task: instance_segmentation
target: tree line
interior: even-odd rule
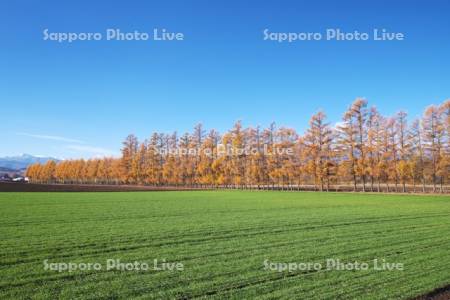
[[[240,121],[236,122],[232,129],[221,135],[214,129],[207,132],[200,123],[190,132],[180,136],[176,133],[168,134],[154,132],[146,141],[139,142],[137,137],[132,134],[124,140],[120,158],[114,158],[65,160],[60,162],[49,161],[45,164],[32,164],[25,172],[32,182],[45,183],[138,184],[161,186],[177,186],[298,189],[307,188],[323,191],[345,186],[353,190],[372,191],[426,191],[428,187],[434,192],[443,192],[450,179],[450,100],[426,108],[421,118],[409,123],[406,112],[402,111],[391,117],[382,116],[374,106],[370,107],[365,99],[357,98],[343,115],[341,122],[333,126],[327,122],[325,112],[319,111],[310,118],[309,127],[303,135],[299,135],[294,129],[282,127],[278,129],[274,123],[267,128],[253,127],[243,128]]]

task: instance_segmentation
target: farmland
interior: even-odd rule
[[[280,298],[355,298],[374,299],[389,298],[408,299],[450,284],[450,196],[294,192],[220,191],[165,191],[161,192],[37,193],[0,193],[0,298],[153,298]],[[311,269],[303,270],[299,268],[299,263],[315,263],[325,266],[328,258],[348,264],[356,262],[369,264],[366,270]],[[106,269],[106,262],[110,259],[125,262],[147,262],[151,267],[147,270]],[[101,264],[99,269],[61,271],[45,268],[45,263]],[[404,266],[399,270],[375,270],[373,260]],[[281,267],[284,263],[295,263],[297,269],[281,271],[267,266],[267,262]],[[184,267],[179,270],[169,269],[178,262]],[[160,269],[154,269],[155,258]]]

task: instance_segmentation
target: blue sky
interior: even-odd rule
[[[306,128],[310,116],[319,109],[325,110],[331,122],[338,122],[344,110],[357,97],[364,97],[388,116],[403,108],[413,117],[420,115],[425,106],[449,99],[450,67],[450,2],[445,0],[427,1],[188,1],[73,1],[17,1],[7,0],[0,3],[0,110],[2,122],[0,156],[27,153],[65,158],[100,156],[118,153],[122,141],[127,134],[134,133],[143,140],[154,131],[188,131],[198,122],[223,132],[231,127],[236,120],[242,120],[245,125],[267,125],[271,122],[294,128],[301,132]],[[46,27],[51,32],[103,32],[108,28],[117,28],[124,32],[131,31],[151,32],[155,28],[184,33],[184,41],[168,42],[146,41],[91,41],[64,43],[43,40],[43,31]],[[323,32],[328,28],[339,28],[343,31],[371,32],[375,28],[404,33],[405,41],[308,41],[285,43],[263,40],[263,32],[266,28],[273,32]]]

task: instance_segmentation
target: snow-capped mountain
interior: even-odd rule
[[[36,156],[28,154],[21,154],[23,155],[16,156],[0,157],[0,168],[2,168],[14,170],[22,170],[27,168],[30,164],[37,163],[45,163],[50,160],[59,161],[59,160],[55,158],[49,157]]]

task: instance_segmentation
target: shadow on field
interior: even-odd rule
[[[446,286],[441,288],[438,288],[428,293],[411,299],[412,300],[446,300],[450,299],[450,284]]]

